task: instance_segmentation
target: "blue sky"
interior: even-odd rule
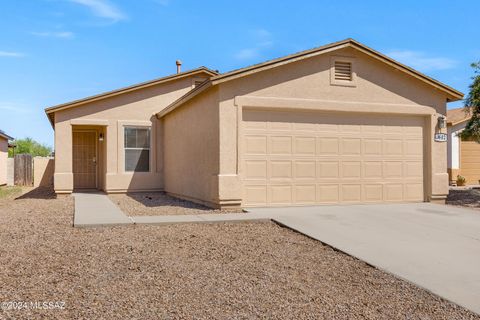
[[[435,1],[431,0],[413,1],[323,1],[253,1],[107,0],[0,0],[0,128],[17,138],[29,136],[53,146],[53,131],[44,113],[45,107],[174,73],[176,59],[182,59],[184,70],[204,65],[222,72],[351,37],[457,89],[466,94],[472,73],[469,63],[480,60],[480,42],[478,38],[478,13],[480,9],[480,1]],[[448,106],[461,106],[460,102]]]

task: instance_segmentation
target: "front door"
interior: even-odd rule
[[[96,136],[96,131],[73,131],[73,169],[74,189],[93,189],[97,187],[96,183],[97,170],[96,165],[97,159]]]

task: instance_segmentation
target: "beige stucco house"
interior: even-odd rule
[[[351,39],[342,41],[226,73],[220,74],[203,67],[127,88],[45,109],[55,131],[55,189],[57,193],[69,193],[78,188],[95,188],[110,192],[159,190],[214,207],[249,206],[277,206],[422,201],[442,201],[448,194],[447,143],[434,141],[435,134],[446,130],[443,126],[447,102],[461,99],[464,95],[454,89],[393,60]]]
[[[455,108],[447,111],[448,150],[447,148],[448,160],[447,166],[451,183],[456,183],[457,177],[459,175],[464,176],[466,185],[480,185],[480,145],[478,142],[471,140],[463,140],[459,135],[463,130],[472,115],[463,108]]]
[[[13,138],[1,130],[0,131],[0,186],[8,184],[7,183],[7,164],[8,154],[9,140],[13,140]]]

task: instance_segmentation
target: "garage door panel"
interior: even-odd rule
[[[294,186],[295,194],[295,203],[300,204],[315,204],[316,202],[316,185],[314,184],[311,184],[307,185],[296,185]]]
[[[307,179],[312,180],[316,180],[316,162],[312,160],[313,161],[303,161],[299,160],[294,162],[294,178],[298,180]]]
[[[404,189],[404,191],[405,199],[411,201],[422,201],[423,199],[422,195],[423,191],[423,184],[421,183],[406,183]]]
[[[317,178],[321,180],[322,179],[330,179],[334,178],[337,179],[340,177],[339,170],[339,162],[337,161],[318,161],[317,164]]]
[[[405,161],[405,177],[410,178],[417,178],[422,179],[423,177],[423,162],[421,161]]]
[[[340,197],[339,194],[339,185],[337,184],[320,184],[318,185],[317,186],[317,203],[336,203],[338,202]]]
[[[403,154],[403,143],[402,139],[393,139],[389,138],[391,139],[384,139],[383,148],[384,152],[383,156],[399,156]]]
[[[292,203],[292,186],[290,185],[271,185],[269,186],[270,192],[270,200],[271,204],[278,205],[286,204],[288,205]]]
[[[341,201],[344,202],[361,202],[361,190],[362,186],[359,184],[343,184],[340,189],[341,191]]]
[[[315,113],[273,112],[249,115],[250,111],[244,111],[244,125],[242,129],[241,164],[241,174],[244,187],[244,206],[275,206],[375,202],[423,201],[424,196],[423,175],[423,118],[408,117],[356,116]]]
[[[384,175],[383,177],[386,179],[397,178],[402,178],[403,176],[403,162],[401,161],[384,161],[383,169]]]
[[[314,156],[316,152],[316,141],[315,137],[305,137],[301,136],[299,137],[295,137],[294,144],[294,153],[297,155],[307,155]]]
[[[344,155],[360,155],[361,153],[361,139],[355,138],[342,138],[341,141],[341,153]]]
[[[267,161],[265,160],[246,160],[245,163],[245,179],[252,180],[252,179],[257,180],[265,180],[267,177]]]
[[[270,171],[269,169],[270,175],[270,179],[272,180],[285,179],[292,179],[292,161],[284,160],[270,160],[269,163]]]
[[[338,155],[340,150],[339,145],[339,138],[331,137],[321,137],[317,138],[317,155],[325,156],[328,155]]]
[[[267,153],[267,138],[266,136],[254,135],[249,135],[245,137],[245,151],[246,155],[258,155],[256,154],[266,155]]]
[[[401,183],[394,183],[390,184],[385,184],[384,187],[384,197],[385,201],[400,201],[404,199],[403,194],[403,184]]]
[[[341,177],[344,178],[360,178],[361,176],[361,162],[359,161],[343,161],[341,164]]]
[[[248,186],[244,186],[244,191],[243,196],[245,200],[244,201],[249,204],[255,206],[266,206],[267,204],[267,186],[265,185],[246,185]]]
[[[364,155],[369,156],[381,156],[382,154],[382,140],[380,139],[370,138],[367,138],[363,139],[363,149]]]
[[[363,186],[364,200],[364,201],[369,202],[381,202],[383,199],[383,184],[379,183],[380,184],[366,184]]]
[[[270,144],[269,154],[274,155],[291,155],[292,153],[292,137],[284,136],[271,136],[269,140]]]
[[[381,161],[364,161],[363,166],[364,178],[367,179],[381,179],[383,176],[383,162]]]
[[[405,147],[405,154],[408,156],[415,156],[422,157],[423,153],[423,141],[417,138],[418,139],[406,139],[404,143]]]

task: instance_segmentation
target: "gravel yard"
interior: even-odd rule
[[[450,190],[446,202],[447,205],[451,205],[467,207],[476,209],[480,209],[480,189],[461,189],[459,190]]]
[[[109,196],[112,201],[119,206],[124,213],[130,216],[144,216],[167,215],[193,215],[202,214],[242,212],[242,209],[234,210],[216,210],[188,201],[169,196],[163,192],[143,192],[141,193],[117,194],[110,194]]]
[[[62,301],[66,303],[64,310],[0,310],[0,318],[29,319],[39,318],[58,319],[250,319],[254,318],[279,319],[480,319],[479,317],[406,282],[380,271],[320,243],[271,223],[256,223],[118,227],[112,228],[72,229],[73,199],[69,196],[56,197],[48,190],[26,192],[18,201],[11,196],[0,199],[0,302],[15,301]]]

